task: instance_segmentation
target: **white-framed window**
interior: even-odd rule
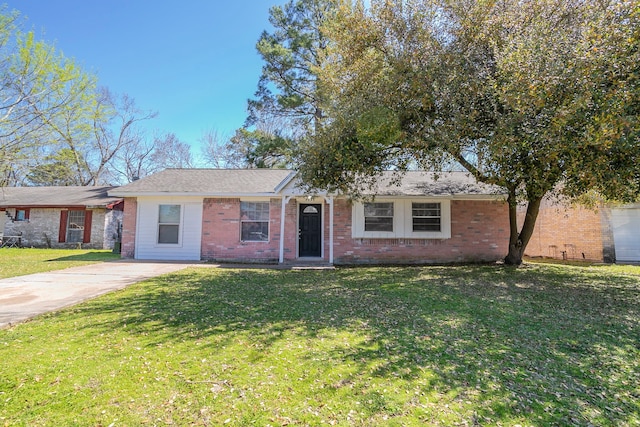
[[[160,204],[159,207],[158,225],[157,244],[179,244],[180,240],[181,207],[182,206],[178,204]]]
[[[368,232],[393,232],[394,210],[394,202],[366,202],[363,207],[364,217],[364,230]]]
[[[412,232],[441,232],[441,202],[412,202]]]
[[[241,201],[240,205],[241,227],[241,241],[269,241],[269,207],[270,203],[268,201],[264,202],[260,201],[256,202],[250,201]]]
[[[408,198],[386,199],[382,198],[372,202],[355,202],[352,211],[352,238],[389,238],[442,239],[451,238],[451,204],[449,199],[414,199]]]

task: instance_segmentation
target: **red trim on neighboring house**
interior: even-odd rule
[[[30,214],[30,210],[29,208],[19,207],[15,209],[15,212],[14,221],[28,221],[29,219]],[[20,211],[24,211],[24,216],[22,219],[18,219],[18,212]]]
[[[85,211],[84,232],[83,239],[83,243],[90,243],[91,237],[92,214],[92,213],[91,209]]]
[[[105,207],[108,209],[116,210],[119,211],[123,211],[124,209],[124,199],[109,204]]]
[[[60,214],[60,220],[59,233],[58,242],[63,244],[66,240],[66,235],[68,216],[68,210],[62,210]]]

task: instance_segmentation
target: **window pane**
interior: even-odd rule
[[[393,224],[394,206],[393,202],[383,202],[381,203],[364,203],[364,209],[365,225],[364,227],[365,231],[378,231],[393,232]]]
[[[267,241],[269,237],[268,234],[268,222],[263,222],[245,221],[241,223],[241,241]]]
[[[441,207],[440,203],[412,203],[412,211],[413,231],[432,231],[437,232],[441,231]]]
[[[159,205],[159,223],[163,223],[178,224],[180,223],[180,205]]]
[[[303,213],[308,214],[316,214],[318,213],[318,209],[316,207],[312,206],[307,206],[303,211]]]
[[[17,221],[24,221],[26,218],[26,211],[24,210],[16,210],[16,215],[14,220]]]
[[[364,216],[367,217],[372,216],[393,217],[394,212],[393,211],[393,202],[387,203],[364,203]]]
[[[440,203],[412,203],[412,215],[415,217],[440,217]]]
[[[241,220],[264,221],[269,221],[269,202],[241,202]]]
[[[437,231],[437,232],[441,231],[440,224],[440,218],[421,218],[415,217],[417,218],[413,218],[413,231]]]
[[[179,237],[179,225],[168,225],[160,224],[159,226],[158,243],[165,244],[178,244],[179,242],[178,235]]]
[[[365,231],[382,231],[393,232],[393,217],[365,217]]]
[[[67,236],[66,241],[72,243],[79,243],[83,242],[84,233],[85,211],[75,210],[68,211]]]

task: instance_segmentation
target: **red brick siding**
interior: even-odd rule
[[[124,199],[124,213],[122,227],[122,229],[121,258],[134,258],[135,252],[136,219],[137,217],[137,199],[135,198],[129,197]]]
[[[508,211],[505,203],[498,201],[451,201],[452,235],[450,239],[352,239],[352,210],[350,201],[338,198],[334,203],[334,263],[339,264],[370,263],[437,263],[475,261],[492,261],[502,258],[506,254],[508,242]],[[270,199],[270,217],[269,242],[240,242],[240,198],[205,198],[203,204],[201,259],[227,261],[275,261],[279,260],[281,199],[277,198]],[[284,260],[297,259],[298,219],[298,204],[294,198],[288,202],[285,211]],[[135,198],[125,198],[122,244],[122,256],[131,259],[134,255],[137,202]],[[329,205],[322,202],[323,228],[323,259],[329,260]]]
[[[203,259],[226,261],[277,261],[279,257],[281,199],[270,199],[269,241],[263,242],[241,242],[240,237],[240,199],[234,198],[205,198],[203,205],[203,217],[202,232],[201,255]]]
[[[298,234],[298,204],[294,198],[288,202],[285,208],[285,225],[284,248],[284,260],[295,260],[298,256],[297,252]],[[322,210],[323,220],[327,219],[326,211]]]
[[[537,219],[534,231],[525,251],[525,256],[575,260],[604,261],[607,243],[607,236],[610,232],[608,220],[603,220],[607,208],[601,206],[596,210],[578,206],[573,207],[555,204],[545,200],[542,205]],[[520,208],[518,217],[519,228],[524,220],[525,210]]]
[[[507,253],[509,232],[508,209],[506,203],[499,201],[469,201],[455,200],[451,202],[451,239],[372,239],[364,238],[352,239],[351,234],[351,205],[345,200],[335,200],[334,263],[339,264],[364,263],[395,263],[399,264],[420,263],[439,263],[477,261],[494,261],[504,257]]]

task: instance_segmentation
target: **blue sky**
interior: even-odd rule
[[[228,135],[243,124],[246,114],[246,100],[254,95],[262,63],[255,49],[255,45],[262,31],[269,28],[268,13],[269,7],[285,1],[233,0],[182,0],[178,2],[163,0],[10,0],[4,2],[10,10],[18,10],[25,20],[23,28],[35,31],[39,38],[53,44],[68,57],[72,58],[86,70],[98,75],[99,84],[118,94],[126,93],[135,99],[141,109],[157,111],[160,115],[145,125],[151,137],[156,130],[161,133],[172,132],[181,140],[192,145],[192,154],[199,155],[199,145],[197,141],[207,129],[216,129],[219,134]]]

